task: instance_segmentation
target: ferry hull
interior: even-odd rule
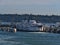
[[[33,29],[34,30],[27,29],[23,30],[25,29],[21,29],[17,28],[17,31],[24,32],[43,32],[39,30],[35,30]]]

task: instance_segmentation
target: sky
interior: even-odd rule
[[[0,14],[36,14],[49,15],[55,14],[56,15],[60,15],[60,0],[0,0]]]

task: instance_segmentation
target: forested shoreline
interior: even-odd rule
[[[20,22],[22,20],[36,20],[37,22],[48,23],[53,23],[60,22],[60,16],[54,15],[49,16],[47,15],[39,15],[27,14],[0,14],[0,22],[12,22],[10,21],[16,22]]]

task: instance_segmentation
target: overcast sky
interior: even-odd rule
[[[5,14],[3,13],[7,14],[5,13],[9,14],[7,13],[12,14],[16,13],[15,14],[17,13],[18,14],[26,14],[24,13],[31,14],[29,13],[34,14],[50,14],[48,15],[53,14],[60,14],[60,0],[0,0],[0,13]]]

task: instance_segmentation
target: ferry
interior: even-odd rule
[[[16,29],[17,27],[17,31],[21,31],[30,32],[38,32],[43,31],[43,24],[42,23],[38,23],[34,20],[22,20],[18,25],[17,23]]]

